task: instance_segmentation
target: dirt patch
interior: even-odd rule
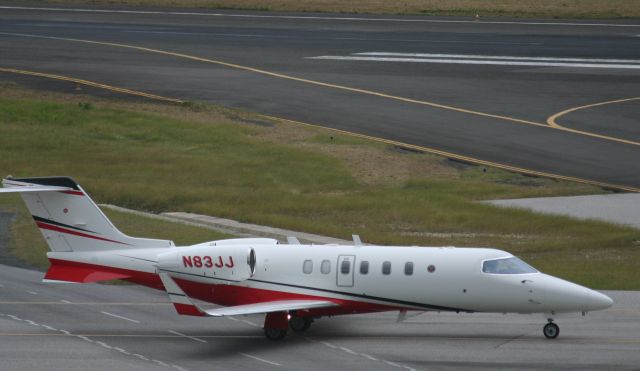
[[[411,153],[399,153],[390,147],[386,150],[362,145],[328,145],[313,143],[301,143],[296,146],[332,156],[342,160],[355,178],[364,184],[375,185],[401,185],[410,179],[431,178],[446,178],[453,179],[459,176],[458,171],[444,164],[442,160],[428,155],[422,155]]]

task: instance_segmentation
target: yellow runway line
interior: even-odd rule
[[[231,68],[298,82],[335,89],[368,95],[415,104],[483,117],[496,119],[512,123],[523,124],[549,129],[553,129],[580,135],[637,146],[640,146],[640,142],[622,139],[574,129],[548,125],[543,123],[506,116],[476,111],[468,109],[436,103],[428,101],[409,98],[358,88],[312,80],[241,65],[218,60],[195,56],[186,54],[139,46],[126,44],[80,39],[28,34],[0,32],[3,35],[49,39],[54,40],[67,41],[124,48],[170,56],[196,61],[224,66]]]
[[[12,73],[33,76],[41,77],[63,81],[71,82],[84,85],[107,90],[120,93],[144,97],[156,100],[180,104],[184,104],[184,101],[178,99],[170,98],[152,94],[113,86],[105,84],[98,83],[91,81],[75,78],[60,75],[37,72],[18,69],[6,68],[0,68],[0,72]]]
[[[600,102],[581,106],[573,107],[557,113],[551,116],[546,120],[547,124],[553,127],[560,128],[565,128],[557,123],[557,119],[564,115],[580,110],[600,106],[618,103],[628,102],[629,101],[640,100],[640,97],[631,97],[633,98],[628,98],[608,101]]]
[[[640,193],[640,188],[614,184],[579,178],[537,171],[489,161],[422,146],[415,145],[357,133],[293,120],[266,115],[259,115],[265,118],[272,120],[287,122],[299,125],[327,130],[343,134],[389,144],[414,149],[428,153],[438,155],[479,165],[494,167],[519,173],[549,178],[570,181],[602,187]],[[103,84],[63,76],[47,74],[30,71],[0,68],[0,71],[17,73],[48,78],[62,78],[66,81],[87,81],[92,86],[109,90],[131,92],[128,94],[139,95],[143,95],[149,98],[177,103],[185,102],[178,99],[162,97],[156,95],[139,92],[132,90],[119,88]],[[0,302],[0,305],[5,304],[9,304],[12,302]]]
[[[410,144],[343,130],[292,120],[265,115],[260,116],[273,120],[279,120],[305,126],[327,130],[343,134],[379,142],[392,145],[404,147],[424,152],[475,164],[493,167],[524,174],[575,182],[613,189],[617,189],[632,192],[640,192],[640,188],[620,185],[568,176],[537,171],[480,159],[422,146]]]

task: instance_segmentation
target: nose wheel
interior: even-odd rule
[[[554,339],[558,337],[560,331],[558,325],[550,321],[550,322],[546,324],[543,328],[543,333],[547,339]]]

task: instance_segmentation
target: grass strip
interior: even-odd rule
[[[640,289],[640,230],[594,221],[578,221],[567,217],[540,215],[523,210],[498,208],[475,201],[490,199],[599,193],[604,191],[589,186],[527,176],[454,162],[447,159],[330,133],[320,129],[303,128],[287,123],[266,120],[248,113],[202,104],[179,106],[102,100],[96,98],[37,93],[9,87],[0,91],[0,172],[17,176],[72,175],[99,202],[152,212],[186,211],[348,239],[352,233],[360,234],[366,242],[394,245],[416,245],[495,246],[519,255],[543,271],[597,288]],[[189,243],[215,239],[212,231],[205,231],[183,241]],[[126,221],[121,225],[128,234],[148,236],[145,230],[128,230],[134,223]],[[148,237],[180,239],[159,233],[168,228],[163,224]],[[35,239],[23,244],[27,249],[36,244]],[[31,261],[39,253],[24,255]]]
[[[195,8],[270,11],[369,14],[429,15],[433,16],[508,17],[580,19],[611,18],[640,18],[640,7],[637,0],[503,0],[410,0],[396,1],[374,0],[212,0],[40,0],[33,3],[52,5],[129,6]]]

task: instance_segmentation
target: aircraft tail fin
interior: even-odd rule
[[[20,193],[35,222],[52,251],[61,252],[101,251],[128,248],[157,248],[174,246],[173,241],[129,237],[118,230],[81,187],[72,178],[64,177],[14,178],[9,177],[2,180],[4,188],[0,188],[0,193]]]

